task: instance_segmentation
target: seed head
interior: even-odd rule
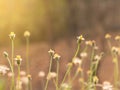
[[[12,31],[9,35],[10,39],[13,40],[14,40],[15,36],[15,33],[13,32]]]
[[[28,37],[26,38],[30,37],[30,32],[29,31],[25,31],[24,33],[24,37]]]
[[[80,43],[85,40],[82,35],[81,35],[77,37],[77,43]]]
[[[15,59],[15,60],[17,63],[17,65],[20,65],[22,60],[21,56],[19,55],[17,55]]]

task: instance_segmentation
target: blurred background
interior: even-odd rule
[[[52,42],[58,40],[62,38],[67,39],[69,39],[76,36],[77,35],[81,34],[85,34],[86,37],[95,36],[93,35],[99,36],[103,35],[107,32],[112,31],[119,31],[120,27],[120,9],[119,3],[120,5],[120,0],[51,0],[16,0],[0,0],[0,39],[0,44],[3,45],[7,44],[8,38],[8,34],[12,31],[13,31],[17,34],[18,40],[16,40],[20,42],[23,41],[23,33],[25,30],[29,30],[31,32],[32,36],[31,41],[34,42],[47,41]]]
[[[115,33],[119,34],[120,28],[120,0],[0,0],[0,46],[6,46],[8,47],[0,48],[0,55],[1,59],[3,59],[2,53],[6,50],[10,53],[11,52],[10,45],[11,45],[10,40],[8,36],[11,31],[14,31],[16,34],[15,45],[21,46],[15,49],[15,53],[18,54],[22,55],[23,60],[22,69],[23,70],[25,70],[25,39],[23,35],[24,31],[28,30],[29,31],[31,32],[30,43],[31,41],[30,50],[30,58],[31,66],[30,68],[32,73],[31,73],[33,77],[33,86],[34,90],[40,90],[41,87],[43,87],[42,83],[37,76],[39,71],[43,70],[47,73],[48,72],[49,62],[49,57],[48,53],[47,53],[50,48],[53,48],[57,53],[61,55],[62,59],[60,63],[63,67],[60,68],[61,77],[60,78],[64,75],[68,61],[71,61],[72,56],[73,56],[76,49],[76,36],[80,35],[81,34],[87,39],[92,39],[96,40],[98,44],[101,48],[103,51],[106,46],[108,45],[105,43],[104,34],[109,33],[113,34]],[[99,76],[103,78],[99,80],[102,82],[104,80],[109,80],[112,82],[113,80],[111,72],[112,68],[108,67],[113,65],[113,64],[114,63],[110,62],[111,57],[103,61],[99,69],[100,73]],[[85,61],[85,68],[89,68],[88,61]],[[9,63],[6,60],[0,60],[1,62]],[[52,69],[54,71],[56,66],[53,66]],[[55,89],[51,89],[49,90],[53,90]]]

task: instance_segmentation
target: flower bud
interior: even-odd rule
[[[8,58],[6,57],[8,57],[8,53],[4,51],[3,53],[4,57]]]
[[[13,40],[14,40],[15,36],[15,33],[13,32],[12,31],[9,35],[10,39]]]
[[[30,37],[30,32],[29,31],[25,31],[24,33],[24,37]]]

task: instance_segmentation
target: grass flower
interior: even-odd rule
[[[55,53],[53,59],[58,60],[60,59],[60,55],[56,54]]]
[[[10,39],[13,40],[14,40],[15,36],[16,36],[14,32],[11,32],[9,35]]]
[[[50,60],[49,69],[47,77],[48,77],[48,76],[51,71],[52,65],[54,54],[54,50],[50,49],[48,52],[50,56]],[[47,79],[45,86],[45,90],[47,90],[48,84],[49,83],[49,79],[45,78]]]
[[[14,42],[15,36],[16,36],[14,32],[11,32],[9,35],[9,36],[11,40],[11,66],[12,72],[14,73]],[[12,81],[11,90],[14,90],[15,89],[15,85],[13,84],[15,84],[14,75],[14,74],[13,74],[12,79]],[[10,61],[10,60],[9,59],[9,61]]]
[[[55,52],[55,51],[51,49],[47,52],[51,55],[49,56],[54,56]]]
[[[28,90],[32,90],[32,81],[31,83],[32,78],[30,74],[27,75],[28,81],[27,88]]]
[[[96,85],[99,81],[99,80],[97,76],[95,76],[93,77],[93,81]]]
[[[29,41],[30,36],[30,32],[29,31],[25,31],[24,34],[25,39],[26,37],[26,70],[27,74],[31,73],[29,71],[30,64],[29,55],[29,47],[30,39]]]
[[[77,43],[82,43],[80,42],[85,40],[82,35],[81,35],[77,37]]]
[[[15,60],[18,66],[19,64],[20,66],[22,59],[20,55],[19,55],[17,55],[15,59]]]

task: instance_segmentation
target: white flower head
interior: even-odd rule
[[[67,83],[63,83],[61,86],[62,89],[64,90],[68,90],[72,88],[72,86]]]
[[[91,46],[92,46],[92,41],[90,40],[88,41],[86,41],[85,44]]]
[[[8,67],[4,65],[0,65],[0,75],[5,75],[9,69]]]
[[[105,90],[113,90],[113,86],[109,83],[111,82],[105,81],[103,83],[102,89]]]
[[[80,58],[76,57],[75,57],[72,62],[74,63],[72,64],[78,65],[76,64],[81,65],[82,64],[82,60]]]
[[[114,46],[113,46],[111,50],[113,51],[111,52],[118,54],[119,52],[119,48]]]
[[[83,36],[81,35],[77,37],[77,43],[82,43],[80,42],[85,40]]]
[[[20,71],[20,75],[23,76],[27,75],[26,74],[26,72],[24,71]]]
[[[38,74],[39,77],[44,77],[45,76],[45,72],[44,71],[40,71]]]
[[[21,76],[21,80],[23,84],[28,85],[29,81],[28,77],[26,76],[22,77]]]
[[[8,74],[8,77],[12,77],[13,75],[13,73],[12,72],[8,72],[7,76]]]
[[[58,75],[54,72],[50,72],[47,77],[48,81],[49,80],[54,78]]]
[[[85,52],[81,52],[83,53],[80,53],[81,58],[83,58],[87,57],[87,53]]]
[[[102,58],[98,55],[95,55],[94,60],[100,60]]]

